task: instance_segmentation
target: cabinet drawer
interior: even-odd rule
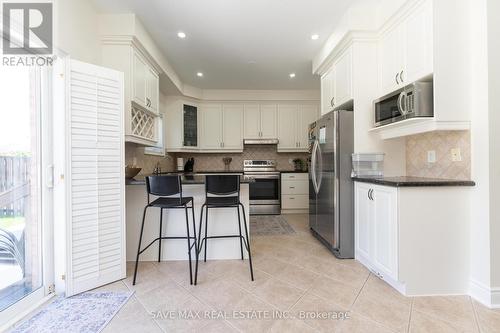
[[[281,176],[282,180],[308,180],[308,173],[282,173]]]
[[[281,192],[285,195],[292,195],[301,194],[308,195],[309,191],[308,193],[309,181],[307,180],[283,180],[282,183]]]
[[[308,195],[307,195],[301,194],[303,195],[282,195],[282,209],[307,209],[309,206],[309,200]]]

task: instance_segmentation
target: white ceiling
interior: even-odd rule
[[[184,83],[205,89],[319,89],[319,77],[312,74],[312,59],[319,50],[353,0],[147,0],[94,0],[99,10],[108,13],[135,13],[162,50]],[[187,38],[182,40],[177,37],[178,30],[187,33]],[[310,37],[314,32],[320,35],[319,40],[313,41]],[[204,72],[204,77],[200,78],[196,76],[196,72]],[[296,73],[295,79],[288,78],[291,72]]]

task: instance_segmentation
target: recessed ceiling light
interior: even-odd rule
[[[181,31],[177,33],[177,36],[182,39],[184,39],[186,36],[187,35],[183,32]]]
[[[311,39],[314,40],[318,40],[319,39],[319,35],[317,34],[313,34],[312,36],[311,34]]]
[[[295,78],[296,74],[294,73],[290,73],[289,76],[291,78]]]
[[[199,77],[203,77],[203,73],[201,72],[197,72],[197,76]]]

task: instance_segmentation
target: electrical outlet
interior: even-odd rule
[[[458,162],[462,161],[461,152],[460,148],[455,148],[451,149],[451,158],[453,162]]]
[[[427,151],[427,162],[430,163],[435,163],[436,161],[436,151],[434,150],[430,150],[432,151]]]
[[[290,165],[293,165],[294,164],[293,159],[289,159],[288,161]]]

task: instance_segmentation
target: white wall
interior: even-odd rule
[[[500,120],[500,103],[498,96],[500,89],[500,44],[499,40],[500,32],[500,21],[497,14],[500,13],[500,1],[496,0],[488,0],[487,4],[488,40],[488,69],[489,75],[488,79],[489,83],[489,137],[490,149],[489,153],[490,163],[490,202],[495,203],[490,206],[490,236],[491,248],[490,252],[491,256],[491,284],[492,288],[500,289],[500,188],[500,134],[499,130]],[[500,299],[497,300],[500,304]]]
[[[470,59],[468,87],[470,91],[468,97],[471,119],[472,178],[477,182],[471,196],[472,209],[471,214],[471,295],[479,301],[488,306],[500,307],[500,172],[500,135],[498,128],[500,121],[500,103],[497,96],[500,89],[500,46],[498,42],[498,37],[500,33],[500,25],[497,15],[500,10],[500,3],[496,0],[468,0],[469,33],[466,40],[467,46],[470,51]]]
[[[88,0],[56,0],[55,5],[55,47],[68,54],[74,59],[99,65],[101,57],[100,38],[98,23],[98,13],[92,2]]]
[[[472,156],[471,175],[476,184],[471,194],[471,275],[471,292],[475,298],[484,298],[480,296],[490,285],[490,273],[489,208],[490,204],[489,195],[489,176],[488,107],[488,74],[486,49],[487,35],[485,19],[486,15],[486,0],[462,0],[461,2],[469,5],[469,13],[468,34],[464,36],[464,44],[470,48],[470,63],[467,69],[470,77],[468,84],[470,91],[467,95],[468,106],[471,110],[471,152]]]

